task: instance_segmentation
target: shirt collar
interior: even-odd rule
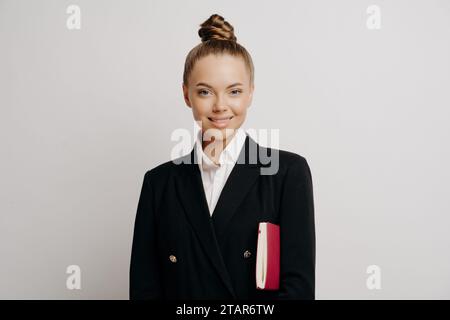
[[[217,165],[203,152],[202,143],[202,132],[203,131],[199,130],[196,138],[196,148],[198,163],[200,170],[208,170],[220,168],[219,167],[224,164],[232,164],[236,163],[247,136],[245,130],[239,127],[236,131],[236,133],[226,147],[222,152],[219,158],[219,164],[221,165]]]

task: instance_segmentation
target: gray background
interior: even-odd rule
[[[193,129],[193,116],[182,99],[181,82],[185,56],[200,40],[197,35],[198,25],[213,13],[221,14],[234,26],[238,40],[252,54],[256,68],[255,95],[244,127],[280,129],[280,148],[301,154],[308,160],[313,174],[317,235],[317,269],[316,294],[318,299],[450,299],[449,169],[450,71],[450,1],[161,1],[34,1],[0,0],[0,260],[0,299],[127,299],[132,230],[144,172],[169,159],[172,147],[171,134],[177,128]],[[82,272],[82,290],[66,289],[66,267],[72,264],[80,265]],[[68,30],[66,7],[75,3],[81,7],[81,30]],[[381,30],[368,30],[366,8],[372,3],[381,7]],[[381,290],[368,290],[366,268],[373,263],[381,268]]]

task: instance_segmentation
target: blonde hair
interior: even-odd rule
[[[189,77],[197,61],[210,54],[219,55],[224,54],[228,54],[242,58],[250,73],[250,84],[254,85],[254,66],[251,56],[245,48],[237,42],[237,38],[234,34],[234,28],[221,16],[217,14],[213,14],[204,22],[199,26],[201,27],[198,32],[202,42],[193,48],[188,54],[185,61],[183,79],[183,83],[187,86]]]

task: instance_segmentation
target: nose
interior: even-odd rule
[[[219,113],[228,109],[225,99],[222,95],[218,95],[218,97],[215,102],[213,106],[213,111],[217,113]]]

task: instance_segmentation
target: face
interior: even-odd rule
[[[196,62],[192,71],[187,85],[183,84],[183,90],[185,102],[192,110],[194,118],[201,127],[203,133],[213,132],[215,139],[224,140],[235,134],[234,130],[240,128],[246,117],[247,109],[251,104],[254,86],[250,84],[250,74],[242,58],[233,56],[227,54],[221,55],[211,55],[202,58]]]

